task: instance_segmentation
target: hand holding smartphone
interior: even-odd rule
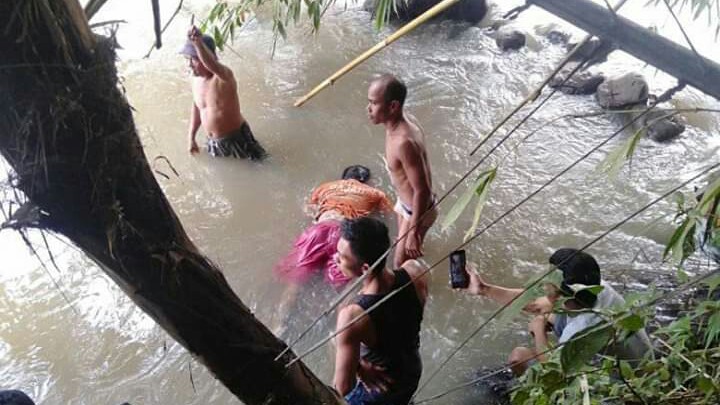
[[[465,250],[459,250],[451,253],[449,258],[450,262],[450,269],[449,267],[451,286],[454,289],[463,288],[467,288],[469,284],[469,276],[466,269],[466,259]]]

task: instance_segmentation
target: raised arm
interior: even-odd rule
[[[198,58],[207,69],[215,75],[224,80],[231,78],[231,73],[230,69],[220,63],[219,62],[216,55],[208,49],[202,40],[202,34],[197,27],[193,26],[188,33],[188,37],[193,44],[197,52]]]

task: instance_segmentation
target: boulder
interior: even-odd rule
[[[503,51],[510,50],[518,50],[526,44],[526,35],[521,31],[511,26],[504,26],[495,31],[495,40],[498,47]]]
[[[553,78],[549,84],[550,88],[556,88],[560,91],[566,94],[579,95],[587,95],[595,93],[600,84],[604,82],[605,76],[600,73],[595,73],[588,71],[581,71],[574,74],[567,82],[563,83],[564,80],[575,67],[577,65],[571,63],[562,70]]]
[[[486,14],[488,9],[486,0],[459,0],[461,1],[439,15],[438,18],[469,22],[474,24],[480,22]],[[410,21],[440,2],[440,0],[395,0],[397,12],[391,14],[391,21],[395,21],[403,23]],[[377,0],[365,0],[363,8],[374,15],[377,3]]]
[[[24,392],[17,390],[0,390],[0,405],[35,405],[31,398],[27,396]]]
[[[685,130],[685,126],[674,117],[664,117],[668,114],[665,112],[653,110],[644,116],[644,125],[647,126],[647,136],[657,142],[667,142],[677,137]]]
[[[545,36],[550,43],[554,45],[564,45],[568,44],[570,38],[570,34],[556,29],[553,29],[546,33]]]
[[[621,108],[630,105],[641,103],[646,103],[648,96],[648,85],[644,77],[638,73],[631,72],[618,76],[608,78],[598,86],[596,95],[599,105],[604,108],[613,109]]]
[[[586,67],[605,62],[609,54],[616,49],[615,45],[609,41],[596,38],[593,38],[586,43],[575,53],[571,59],[571,61],[582,61],[589,58]],[[577,44],[578,43],[568,43],[567,48],[568,52],[572,51]]]

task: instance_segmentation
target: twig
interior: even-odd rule
[[[68,305],[74,314],[79,316],[79,312],[75,308],[69,299],[63,291],[59,284],[51,274],[49,270],[32,244],[27,237],[24,232],[18,231],[26,245],[30,249],[32,253],[38,260],[46,274],[50,279],[59,293]]]
[[[174,19],[178,14],[182,7],[183,3],[184,0],[180,0],[178,5],[176,9],[170,18],[166,23],[160,32],[160,35],[164,33]],[[153,44],[148,51],[144,58],[148,58],[151,54],[154,48],[155,48],[155,44]]]
[[[504,124],[527,104],[537,99],[541,93],[543,89],[552,79],[572,58],[585,44],[589,42],[593,35],[587,35],[581,42],[576,45],[572,51],[568,54],[548,77],[532,92],[494,127],[471,152],[469,156],[473,156],[479,148],[483,146]],[[615,7],[614,10],[618,10],[625,4],[627,0],[620,0]]]
[[[155,45],[159,50],[162,46],[162,31],[160,26],[161,22],[160,9],[159,0],[151,0],[153,14],[153,18],[155,37]]]
[[[294,359],[285,366],[288,367],[310,354],[335,337],[349,328],[385,302],[413,283],[417,279],[425,276],[434,268],[449,257],[449,253],[406,283],[391,292],[345,325],[317,343]],[[457,352],[461,349],[491,321],[514,302],[556,269],[552,268],[525,288],[522,293],[515,297],[496,311],[467,337],[448,357],[418,390],[418,392],[427,385]],[[706,173],[720,166],[720,163],[716,163],[649,203],[621,221],[582,247],[577,251],[581,252],[593,245],[647,209]],[[501,215],[483,229],[461,244],[452,251],[458,250],[467,246],[490,228],[537,194],[548,185],[588,156],[592,151],[585,155],[530,195]],[[563,260],[563,263],[575,256],[577,252]],[[613,137],[609,137],[604,143],[608,142]]]
[[[197,393],[194,381],[192,367],[192,358],[190,358],[189,360],[188,358],[188,363],[189,377],[193,391],[196,395]]]
[[[685,30],[668,1],[669,0],[663,0],[668,10],[679,28],[685,39],[695,55],[696,55],[697,61],[701,68],[703,72],[707,71],[707,67],[702,57],[698,51],[697,51]]]
[[[616,365],[618,373],[618,374],[625,385],[635,397],[639,399],[641,403],[645,404],[643,405],[648,405],[647,401],[636,391],[630,383],[625,377],[623,374],[621,367],[620,358],[616,356],[615,361],[616,359]]]
[[[119,24],[121,23],[126,24],[127,22],[126,20],[120,19],[118,20],[110,20],[91,24],[88,26],[92,29],[101,27],[107,25],[115,24]]]
[[[572,342],[576,341],[585,337],[596,331],[611,325],[613,320],[606,321],[599,323],[588,329],[577,334],[567,341],[558,344],[529,358],[510,363],[476,378],[470,381],[456,386],[436,395],[416,401],[415,404],[430,402],[437,399],[464,388],[472,386],[495,375],[499,374],[512,367],[525,363],[530,360],[536,359],[544,355],[551,353]],[[654,306],[659,302],[670,298],[674,295],[679,293],[687,289],[720,272],[720,267],[702,276],[697,277],[690,281],[647,302],[643,303],[640,307],[647,307]],[[602,368],[567,376],[573,378],[585,374],[603,371]],[[614,321],[617,322],[631,315],[629,313]]]

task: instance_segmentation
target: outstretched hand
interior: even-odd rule
[[[470,293],[474,295],[479,295],[484,296],[489,288],[489,284],[481,277],[477,270],[477,267],[474,263],[470,262],[466,266],[467,271],[469,278],[469,283],[467,288]]]

